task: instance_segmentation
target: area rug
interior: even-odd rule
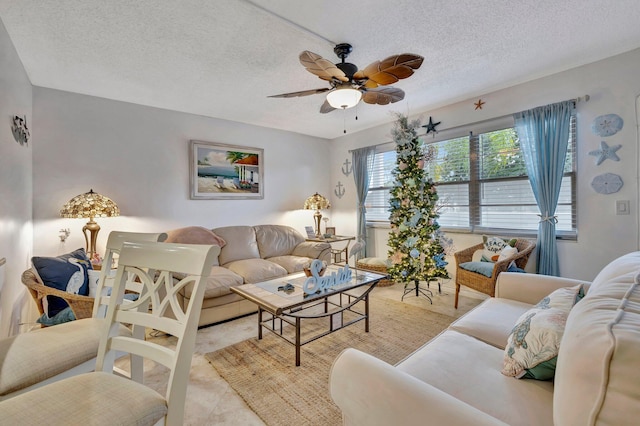
[[[370,333],[364,333],[364,322],[357,323],[305,345],[301,350],[301,366],[295,367],[295,348],[270,332],[265,331],[262,340],[252,338],[205,355],[208,360],[218,372],[266,424],[271,426],[286,425],[341,425],[341,413],[329,396],[328,383],[330,368],[334,360],[344,348],[353,347],[373,355],[391,364],[397,363],[442,331],[453,321],[453,317],[428,311],[419,307],[381,297],[372,297],[370,303]],[[303,335],[318,327],[318,323],[303,320]],[[328,322],[324,319],[323,327]]]

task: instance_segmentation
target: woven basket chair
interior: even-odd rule
[[[455,253],[456,265],[456,280],[455,307],[457,310],[460,287],[463,285],[474,290],[487,294],[493,298],[495,295],[495,287],[497,278],[500,273],[506,271],[511,263],[515,261],[515,265],[519,268],[524,269],[528,261],[530,255],[537,244],[527,239],[517,239],[515,246],[518,250],[518,253],[508,258],[498,262],[495,262],[491,278],[485,275],[460,268],[460,264],[472,261],[472,257],[475,251],[483,248],[483,244],[481,243]]]
[[[44,314],[43,299],[47,296],[56,296],[65,300],[75,315],[76,319],[91,318],[95,299],[92,297],[73,294],[50,287],[45,286],[38,281],[33,271],[30,269],[23,272],[21,280],[23,284],[27,287],[37,306],[40,315]]]

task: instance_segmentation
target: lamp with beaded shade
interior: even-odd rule
[[[314,214],[315,224],[315,230],[316,238],[322,238],[322,235],[320,231],[320,224],[322,216],[320,210],[324,209],[328,209],[331,207],[328,199],[321,195],[316,192],[315,194],[307,198],[304,203],[304,209],[317,210]]]
[[[118,206],[109,198],[94,192],[92,189],[88,192],[75,196],[64,205],[60,212],[61,217],[68,218],[89,218],[89,220],[82,229],[85,239],[87,252],[89,259],[93,259],[96,253],[96,245],[97,237],[100,227],[94,220],[95,217],[115,217],[121,215]]]

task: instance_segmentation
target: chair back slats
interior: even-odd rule
[[[95,370],[108,371],[112,369],[116,351],[129,353],[153,360],[170,368],[170,377],[165,396],[168,402],[167,424],[178,424],[182,423],[191,359],[195,342],[199,313],[201,309],[206,281],[212,266],[220,251],[220,247],[216,246],[147,242],[125,242],[120,252],[117,272],[113,282],[113,288],[106,315],[105,332],[101,338]],[[120,338],[116,334],[119,324],[129,324],[138,329],[145,327],[161,330],[178,338],[174,349],[132,338]],[[139,300],[130,304],[122,302],[129,273],[144,287]],[[178,290],[189,283],[193,283],[192,296],[183,312],[177,300]],[[175,288],[174,274],[183,277]],[[139,309],[143,304],[150,305],[150,309]]]
[[[125,336],[115,336],[109,340],[109,349],[123,352],[134,353],[142,357],[163,365],[166,367],[171,368],[175,358],[175,351],[169,348],[145,340],[141,340]]]
[[[166,240],[168,234],[164,233],[144,233],[117,231],[112,231],[109,235],[107,243],[100,276],[97,287],[96,298],[93,308],[93,317],[104,317],[109,299],[104,290],[106,288],[112,287],[114,276],[111,274],[112,266],[117,259],[119,253],[122,247],[125,242],[160,242]],[[132,280],[127,287],[127,290],[133,291],[137,293],[141,293],[141,288]]]

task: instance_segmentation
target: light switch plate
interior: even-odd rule
[[[629,215],[630,213],[630,201],[628,200],[616,200],[616,215]]]

